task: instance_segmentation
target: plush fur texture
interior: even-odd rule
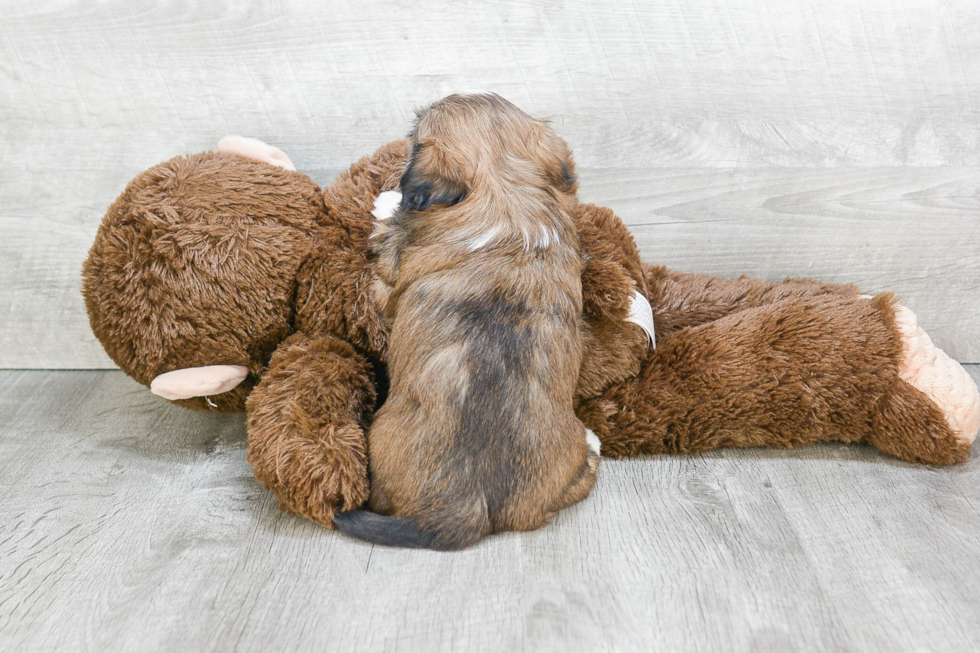
[[[407,141],[395,141],[381,148],[372,156],[363,158],[342,174],[323,194],[329,221],[320,232],[317,244],[299,274],[297,302],[297,328],[305,331],[329,333],[347,341],[380,361],[386,357],[388,329],[374,296],[372,265],[369,261],[370,237],[374,229],[374,218],[370,214],[375,198],[379,192],[396,188],[408,158]]]
[[[367,450],[363,431],[370,424],[376,396],[370,364],[347,343],[326,335],[313,337],[297,332],[282,343],[248,400],[248,435],[247,456],[257,479],[278,496],[283,506],[313,521],[330,525],[335,508],[351,510],[368,499]]]
[[[596,397],[613,384],[636,376],[648,351],[648,338],[636,325],[626,322],[634,290],[643,291],[645,284],[644,269],[640,262],[639,252],[631,235],[623,223],[610,209],[580,203],[576,210],[576,227],[584,255],[585,265],[582,276],[583,291],[584,349],[576,395],[581,398]]]
[[[83,291],[93,331],[116,364],[137,381],[147,386],[157,375],[177,369],[218,364],[247,366],[250,376],[233,391],[210,398],[219,411],[239,411],[277,346],[293,332],[294,297],[300,265],[309,258],[315,234],[328,220],[320,189],[304,175],[227,154],[204,153],[170,160],[136,177],[108,210],[83,268]],[[191,408],[212,409],[202,397],[176,402]]]
[[[119,366],[143,385],[169,370],[217,364],[245,365],[250,376],[234,390],[218,396],[176,402],[189,407],[226,411],[242,410],[248,397],[248,455],[258,481],[275,492],[283,507],[329,527],[336,509],[355,507],[367,497],[364,431],[387,392],[388,327],[378,307],[368,249],[374,221],[370,213],[378,193],[395,188],[409,154],[404,142],[395,142],[358,162],[323,193],[303,174],[225,154],[207,153],[170,160],[138,176],[108,211],[84,267],[84,293],[93,331]],[[790,447],[823,440],[863,441],[903,460],[941,464],[966,460],[974,434],[959,435],[950,427],[938,400],[904,380],[900,373],[912,351],[896,320],[896,306],[890,294],[867,300],[851,286],[838,287],[802,280],[771,283],[748,279],[724,280],[642,264],[630,233],[608,209],[580,204],[574,216],[586,265],[582,276],[585,349],[576,392],[578,417],[602,439],[603,454],[621,456],[652,452],[691,452],[721,446]],[[643,290],[655,313],[658,348],[649,350],[641,329],[624,321],[633,289]]]

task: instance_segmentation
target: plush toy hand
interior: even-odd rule
[[[262,141],[254,138],[231,135],[224,138],[218,143],[218,152],[234,154],[289,170],[296,171],[295,167],[287,155],[279,148],[269,145]]]
[[[609,209],[581,203],[576,210],[575,220],[585,262],[582,278],[585,346],[577,393],[580,398],[595,397],[614,384],[635,376],[655,339],[653,314],[644,294],[644,278],[638,250],[631,235],[623,223]]]
[[[336,338],[296,333],[288,338],[277,350],[261,380],[248,398],[248,440],[247,455],[257,480],[277,495],[282,508],[331,528],[334,510],[349,510],[359,506],[368,498],[367,448],[363,429],[374,409],[375,392],[370,364],[348,344]]]

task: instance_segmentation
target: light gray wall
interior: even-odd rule
[[[583,197],[612,206],[633,228],[647,258],[686,270],[774,278],[804,275],[900,292],[941,346],[966,362],[980,359],[980,2],[812,0],[549,2],[492,3],[481,0],[299,2],[18,2],[4,0],[0,10],[0,367],[103,367],[112,365],[88,330],[78,289],[80,265],[104,210],[134,174],[173,155],[210,148],[225,133],[243,133],[276,143],[321,184],[358,157],[407,131],[415,108],[455,90],[494,89],[535,114],[549,116],[577,152]]]

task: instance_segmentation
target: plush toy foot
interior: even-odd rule
[[[880,450],[910,462],[933,464],[948,464],[966,461],[980,426],[980,395],[974,382],[959,364],[934,345],[928,335],[918,326],[915,314],[905,307],[894,305],[894,325],[902,351],[897,377],[889,390],[879,400],[871,417],[872,432],[867,441]]]
[[[942,412],[955,438],[964,445],[971,446],[980,428],[980,393],[975,383],[962,366],[933,344],[930,338],[917,324],[916,315],[905,306],[896,305],[896,325],[901,335],[904,351],[904,359],[899,371],[900,377],[931,399]]]

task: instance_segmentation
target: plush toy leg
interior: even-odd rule
[[[257,480],[277,495],[282,508],[331,528],[334,511],[357,508],[368,498],[367,453],[363,428],[374,405],[375,395],[369,363],[346,343],[330,337],[311,337],[295,333],[278,348],[261,380],[248,398],[248,438],[247,455]]]
[[[833,295],[848,298],[856,298],[860,293],[855,285],[833,285],[805,279],[788,279],[782,282],[765,281],[746,277],[727,279],[707,275],[675,272],[662,266],[643,264],[643,273],[647,288],[646,296],[655,308],[655,322],[658,339],[680,329],[707,323],[746,309],[763,306],[787,299]]]
[[[899,327],[893,298],[887,294],[871,299],[830,294],[788,298],[763,306],[745,309],[712,322],[667,333],[643,365],[639,375],[578,406],[579,417],[602,439],[603,453],[618,456],[658,452],[690,452],[725,446],[791,447],[824,440],[867,441],[883,451],[914,462],[947,463],[965,460],[973,437],[958,435],[935,400],[902,377],[905,361],[912,355]]]

